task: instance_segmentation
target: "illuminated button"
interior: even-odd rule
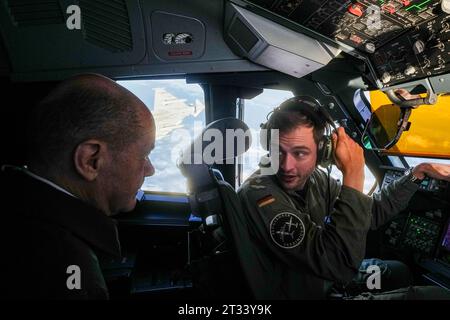
[[[358,36],[354,34],[353,33],[350,37],[350,40],[356,44],[360,44],[362,41],[362,39]]]
[[[410,4],[410,0],[401,0],[401,1],[404,7],[405,5],[405,7],[408,6]]]
[[[385,4],[387,5],[383,5],[382,8],[385,11],[390,14],[394,14],[396,11],[395,7],[390,4]]]
[[[358,17],[361,17],[363,14],[363,9],[361,5],[362,4],[355,3],[357,4],[351,4],[348,8],[348,12]]]

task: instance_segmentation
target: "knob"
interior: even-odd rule
[[[376,49],[375,44],[371,42],[367,42],[365,45],[366,52],[370,53],[374,53]]]
[[[421,53],[424,52],[425,48],[425,44],[424,41],[420,40],[418,40],[414,43],[413,48],[413,50],[416,55]]]
[[[443,23],[442,21],[442,26],[441,33],[444,33],[448,31],[449,29],[450,31],[450,21],[444,21]]]
[[[416,71],[415,67],[411,65],[409,65],[405,68],[404,73],[405,75],[410,76],[408,75],[413,75]]]
[[[389,72],[384,72],[381,77],[381,81],[385,84],[386,84],[391,80],[391,76]]]
[[[441,0],[441,7],[442,11],[448,14],[450,14],[450,0]]]

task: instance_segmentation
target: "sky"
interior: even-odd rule
[[[150,153],[150,158],[155,169],[155,174],[145,179],[142,189],[149,191],[180,192],[187,192],[186,178],[183,177],[176,164],[179,154],[185,147],[189,146],[194,136],[194,124],[201,129],[205,126],[204,103],[204,93],[200,86],[196,84],[186,84],[184,79],[176,80],[141,80],[119,81],[118,83],[128,89],[141,99],[152,112],[157,126],[157,135],[155,143],[155,149]],[[162,95],[156,101],[165,103],[165,105],[155,106],[155,94]]]

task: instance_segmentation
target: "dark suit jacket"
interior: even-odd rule
[[[108,299],[108,292],[98,261],[98,256],[120,256],[120,249],[115,222],[97,209],[38,180],[17,169],[7,169],[0,173],[1,199],[1,232],[0,253],[3,257],[0,278],[1,294],[4,298],[23,299]],[[77,283],[77,275],[80,275],[80,288],[73,288]],[[80,272],[72,271],[78,268]]]

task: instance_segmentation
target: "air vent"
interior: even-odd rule
[[[131,51],[133,47],[132,36],[128,12],[127,7],[124,0],[80,0],[82,28],[84,37],[88,42],[113,52],[118,52]]]
[[[7,5],[14,24],[19,27],[26,26],[46,25],[53,24],[60,24],[65,23],[63,13],[58,0],[8,0]]]

